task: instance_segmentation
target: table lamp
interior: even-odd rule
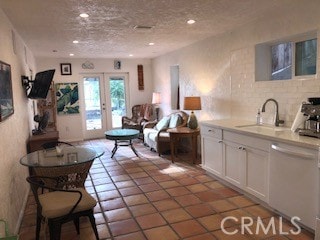
[[[158,108],[157,104],[160,104],[160,97],[161,97],[159,92],[153,92],[152,99],[152,104],[156,105],[155,106],[156,116],[158,122],[159,119],[159,106]]]
[[[188,119],[187,125],[190,129],[194,129],[198,128],[198,124],[197,119],[193,111],[196,110],[201,110],[201,98],[198,96],[195,96],[191,97],[185,97],[184,100],[184,110],[191,110],[191,113]]]

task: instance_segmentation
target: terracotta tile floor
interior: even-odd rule
[[[118,150],[113,159],[110,158],[114,142],[102,139],[77,143],[76,144],[104,148],[105,154],[99,159],[95,160],[85,185],[87,190],[98,202],[95,208],[95,217],[100,239],[131,240],[167,240],[182,239],[193,240],[230,239],[234,240],[249,239],[313,239],[313,234],[303,229],[299,235],[287,234],[279,234],[280,230],[286,233],[291,229],[297,230],[287,222],[283,220],[283,227],[279,229],[279,217],[275,214],[241,194],[227,187],[209,175],[197,165],[188,164],[188,154],[184,154],[179,162],[172,164],[168,154],[163,158],[159,157],[157,153],[152,152],[138,140],[134,144],[139,154],[139,158],[134,155],[130,148],[122,147]],[[20,240],[35,239],[35,203],[32,195],[30,195],[28,201],[20,231]],[[86,240],[95,239],[88,220],[84,217],[81,221],[81,234],[77,236],[73,223],[63,225],[61,239],[65,240],[81,239]],[[257,221],[253,222],[252,226],[241,233],[241,217],[251,217],[255,220],[261,218],[266,227],[271,218],[275,218],[275,233],[271,230],[265,233],[261,230],[256,234]],[[223,226],[228,233],[235,232],[231,235],[226,234],[221,227],[224,217],[234,217],[240,221],[229,219]],[[45,228],[43,224],[41,233],[44,240]],[[48,235],[48,228],[45,233]]]

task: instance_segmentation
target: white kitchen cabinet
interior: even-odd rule
[[[244,179],[244,154],[243,150],[239,149],[242,147],[237,143],[235,143],[228,141],[224,140],[223,144],[224,144],[223,150],[224,178],[229,182],[240,188],[242,188]]]
[[[222,165],[223,167],[222,160],[222,131],[223,130],[205,126],[201,126],[201,138],[202,160],[202,164],[203,168],[213,173],[218,176],[222,177]]]
[[[224,175],[226,180],[230,182],[260,199],[268,203],[268,168],[269,154],[268,152],[270,145],[269,141],[262,139],[242,135],[224,130],[224,164],[225,170]]]
[[[249,147],[244,147],[245,155],[245,170],[244,189],[248,192],[262,200],[268,203],[268,174],[269,152],[258,149]]]
[[[211,167],[204,167],[210,172],[240,189],[244,192],[257,197],[288,218],[297,216],[301,219],[301,223],[315,231],[315,239],[320,240],[320,156],[319,148],[320,144],[320,139],[301,136],[287,129],[273,129],[264,130],[264,128],[248,129],[240,126],[254,126],[254,123],[250,123],[231,119],[223,119],[208,121],[200,126],[206,125],[206,129],[219,129],[219,137],[211,135],[203,136],[202,156],[205,160],[205,165],[213,164]],[[218,169],[222,169],[222,173],[220,171],[213,171],[215,165],[211,161],[215,155],[221,157],[221,162],[214,158],[220,164]],[[223,146],[218,148],[217,152],[213,146],[219,142]],[[214,141],[211,139],[219,139],[219,141]]]
[[[239,188],[246,191],[264,201],[268,202],[268,153],[270,145],[270,142],[266,140],[248,136],[207,126],[201,126],[201,134],[202,142],[201,146],[202,150],[202,160],[203,168]]]

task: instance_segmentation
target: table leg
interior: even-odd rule
[[[137,157],[139,157],[136,150],[135,149],[132,144],[132,140],[130,138],[129,143],[129,144],[131,148]]]
[[[170,143],[171,157],[172,163],[174,163],[175,153],[175,136],[174,138],[172,134],[170,137]]]
[[[115,145],[112,151],[111,159],[113,157],[118,148],[118,144],[116,139],[115,141]]]
[[[195,164],[197,159],[197,135],[193,134],[192,137],[192,152],[193,160],[193,164]]]

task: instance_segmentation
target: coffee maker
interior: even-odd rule
[[[308,102],[302,104],[301,111],[304,115],[308,117],[305,123],[304,129],[300,129],[299,131],[299,135],[308,136],[318,138],[320,138],[320,98],[308,98]]]

